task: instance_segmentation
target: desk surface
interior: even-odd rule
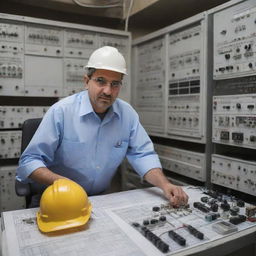
[[[71,232],[65,231],[55,234],[48,235],[40,233],[37,227],[35,216],[38,208],[6,212],[2,213],[3,247],[3,255],[16,256],[28,256],[61,255],[67,256],[94,255],[102,255],[107,256],[120,255],[124,256],[159,255],[173,255],[177,256],[186,255],[224,255],[242,247],[256,242],[256,224],[246,222],[238,225],[238,231],[226,236],[220,235],[213,231],[211,227],[212,223],[204,221],[204,214],[194,208],[191,214],[181,210],[180,214],[172,213],[166,213],[168,222],[160,227],[156,226],[150,229],[170,246],[170,251],[163,254],[149,241],[140,234],[136,229],[132,227],[131,223],[136,222],[141,223],[146,218],[152,218],[152,206],[165,206],[167,202],[164,198],[160,189],[156,188],[129,191],[99,196],[89,197],[93,207],[92,217],[85,227],[76,229]],[[172,229],[187,239],[187,244],[185,247],[179,245],[168,237],[167,231]],[[197,239],[187,232],[182,224],[190,224],[205,234],[204,241]],[[193,187],[185,187],[186,192],[190,195],[190,202],[191,208],[194,201],[198,201],[202,195],[201,190]]]

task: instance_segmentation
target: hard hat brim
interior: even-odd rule
[[[37,222],[39,230],[44,233],[52,232],[67,229],[77,227],[84,225],[87,223],[90,217],[92,208],[91,204],[90,204],[87,210],[87,214],[84,216],[79,217],[75,219],[62,221],[54,221],[46,222],[43,220],[42,220],[40,212],[37,212]]]
[[[106,70],[113,71],[119,73],[121,73],[125,75],[128,75],[126,70],[122,70],[113,68],[112,67],[104,66],[88,65],[87,65],[83,68],[85,69],[92,68]]]

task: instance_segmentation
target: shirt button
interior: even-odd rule
[[[98,169],[100,169],[100,166],[95,167]]]

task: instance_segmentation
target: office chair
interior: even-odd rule
[[[36,183],[30,183],[26,184],[21,182],[17,180],[15,180],[15,190],[17,195],[20,196],[25,196],[26,198],[26,208],[34,207],[37,205],[31,205],[33,195],[34,196],[40,196],[46,187],[47,186]],[[29,119],[24,122],[22,128],[22,132],[21,151],[21,155],[29,143],[37,129],[40,124],[42,119],[41,118],[38,118],[34,119]]]

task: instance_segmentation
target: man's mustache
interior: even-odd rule
[[[111,95],[109,95],[103,94],[98,97],[100,97],[110,99],[112,98]]]

